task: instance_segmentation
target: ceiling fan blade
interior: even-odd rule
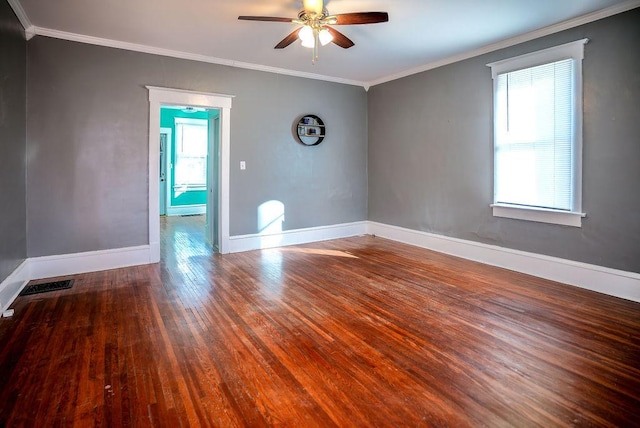
[[[238,20],[260,21],[276,22],[280,22],[291,23],[293,19],[289,18],[276,17],[256,16],[240,16],[239,15]]]
[[[334,15],[337,21],[335,25],[344,25],[367,24],[379,23],[384,22],[388,22],[389,18],[387,12],[358,12],[354,13],[349,13]]]
[[[330,33],[333,37],[332,42],[337,45],[345,49],[347,49],[353,46],[354,46],[354,42],[350,40],[350,39],[340,32],[330,27],[324,27],[327,28]]]
[[[300,28],[298,28],[291,33],[287,36],[274,47],[274,49],[282,49],[288,46],[298,39],[298,34],[300,30]]]

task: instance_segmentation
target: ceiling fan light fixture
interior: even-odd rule
[[[317,17],[318,16],[322,14],[324,6],[323,4],[323,0],[303,0],[303,9],[309,13],[315,13]]]
[[[322,28],[319,32],[319,40],[321,45],[324,46],[331,42],[333,40],[333,36],[330,31],[326,28]]]
[[[283,49],[290,45],[299,38],[303,47],[312,49],[312,64],[317,63],[319,47],[332,43],[344,49],[351,48],[355,43],[339,31],[333,28],[332,25],[347,25],[370,24],[389,22],[388,12],[358,12],[330,15],[324,4],[326,0],[303,0],[303,8],[298,14],[297,18],[292,19],[279,17],[261,16],[239,16],[238,20],[261,21],[291,23],[300,26],[290,33],[276,45],[273,49]]]
[[[315,39],[314,30],[309,26],[305,25],[299,30],[298,36],[302,42],[303,47],[311,48],[315,48]]]

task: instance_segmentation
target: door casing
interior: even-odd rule
[[[219,113],[213,118],[210,112],[209,123],[208,153],[207,164],[207,193],[206,222],[205,233],[206,239],[215,251],[220,251],[219,223],[217,219],[219,193],[219,183],[217,171],[220,163],[220,118]]]
[[[219,192],[217,204],[218,212],[217,218],[219,238],[219,252],[225,254],[229,252],[229,212],[230,172],[230,119],[233,95],[228,95],[150,86],[146,86],[149,93],[149,191],[148,198],[149,230],[149,255],[150,263],[160,262],[160,226],[159,203],[159,165],[160,109],[162,105],[186,105],[219,110],[220,130],[220,160],[217,172],[219,187]]]
[[[170,162],[169,158],[172,134],[171,128],[160,128],[160,136],[165,135],[164,147],[160,148],[160,158],[159,162],[160,174],[159,192],[160,204],[160,215],[166,215],[168,201],[170,200],[169,188],[167,180],[169,176],[170,166]],[[162,146],[162,142],[160,138],[159,143]]]

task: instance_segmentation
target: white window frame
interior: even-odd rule
[[[175,153],[175,162],[173,174],[174,173],[178,163],[178,125],[184,125],[199,126],[206,127],[208,133],[208,125],[209,127],[208,119],[197,119],[177,117],[174,120],[174,125],[176,129],[176,143],[174,149]],[[172,191],[181,190],[188,192],[197,191],[205,191],[207,187],[206,178],[206,172],[205,175],[205,182],[196,184],[179,185],[174,183]],[[204,156],[205,166],[207,163],[208,154]]]
[[[494,199],[491,205],[493,216],[555,224],[578,227],[582,226],[582,220],[586,215],[582,210],[582,131],[583,125],[582,74],[582,62],[584,55],[584,45],[588,42],[586,38],[558,46],[503,60],[487,64],[491,68],[494,85],[493,89],[494,107],[494,176],[493,180],[494,192]],[[497,125],[496,111],[497,75],[559,61],[570,58],[574,60],[574,123],[573,172],[573,187],[574,195],[572,211],[568,211],[500,203],[496,203],[495,194],[495,166],[496,134],[495,130]]]

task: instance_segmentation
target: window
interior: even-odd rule
[[[514,218],[580,227],[583,214],[581,210],[582,107],[582,62],[584,44],[589,40],[584,39],[575,42],[490,64],[494,83],[494,202],[492,206],[494,216]]]
[[[193,119],[175,118],[176,139],[175,156],[174,183],[174,191],[179,192],[206,189],[207,173],[208,124],[207,120],[201,119]]]

